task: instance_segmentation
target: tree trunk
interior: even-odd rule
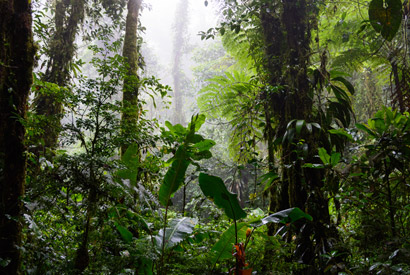
[[[268,78],[266,82],[271,86],[280,86],[279,92],[272,93],[266,95],[268,104],[266,118],[267,122],[274,120],[276,124],[276,137],[283,137],[287,129],[288,123],[293,120],[304,120],[309,123],[313,120],[312,113],[312,100],[309,94],[311,90],[307,73],[310,51],[310,20],[307,0],[283,0],[279,5],[263,4],[260,16],[265,45],[265,59],[264,67]],[[314,230],[316,245],[321,244],[326,237],[326,230],[324,225],[330,223],[328,208],[328,201],[323,194],[322,187],[323,172],[317,169],[303,168],[303,163],[297,152],[297,138],[293,141],[284,141],[281,146],[277,145],[276,150],[280,151],[281,183],[277,189],[272,189],[271,193],[270,212],[275,212],[291,207],[298,207],[306,211],[314,217],[314,227],[307,226],[298,236],[297,243],[296,257],[305,264],[314,265],[315,250],[310,236]],[[303,138],[310,151],[303,161],[312,162],[317,150],[318,145],[314,135],[304,135]],[[268,145],[272,143],[271,139],[273,135],[268,129]],[[273,236],[275,228],[270,227],[268,233]],[[312,273],[311,269],[305,269],[306,274]],[[269,155],[273,154],[273,150],[269,148]],[[272,161],[273,157],[269,157],[269,161]]]
[[[123,133],[133,135],[137,131],[136,126],[139,116],[139,109],[140,109],[138,100],[139,90],[139,78],[137,73],[138,67],[138,51],[137,38],[138,18],[142,0],[128,0],[128,12],[126,22],[126,29],[123,50],[123,56],[125,59],[128,67],[127,70],[127,75],[124,80],[123,95],[123,106],[124,108],[122,116],[122,123]],[[121,146],[121,153],[124,154],[128,147],[129,143],[127,142]]]
[[[174,98],[173,97],[174,105],[174,110],[173,123],[185,124],[185,120],[183,108],[184,107],[183,100],[183,83],[184,75],[182,71],[182,58],[184,54],[184,49],[186,46],[186,37],[188,22],[188,0],[180,0],[177,7],[175,21],[174,26],[175,34],[173,44],[173,58],[172,73],[174,88],[173,86]]]
[[[55,6],[55,32],[50,41],[49,58],[46,71],[41,80],[56,84],[61,87],[66,86],[69,78],[70,70],[70,64],[73,60],[76,48],[75,41],[79,26],[84,17],[85,0],[73,0],[71,1],[57,0]],[[50,127],[44,128],[44,133],[41,137],[44,141],[44,145],[36,150],[43,151],[47,148],[54,149],[57,145],[58,138],[60,131],[60,122],[63,114],[62,97],[55,94],[55,91],[49,91],[46,93],[37,94],[35,100],[35,110],[38,115],[42,115],[49,120],[48,123]]]
[[[24,194],[24,188],[26,168],[26,148],[24,144],[25,127],[23,122],[26,115],[28,97],[33,78],[32,73],[35,48],[33,44],[31,6],[28,0],[0,0],[0,258],[10,262],[4,267],[0,267],[0,274],[19,274],[20,264],[21,229],[23,205],[21,200]]]

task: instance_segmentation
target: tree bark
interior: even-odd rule
[[[123,50],[123,56],[127,64],[127,75],[124,80],[123,95],[123,106],[124,108],[122,116],[122,126],[124,135],[135,133],[137,131],[136,126],[139,116],[139,104],[138,100],[139,90],[139,78],[137,73],[138,67],[138,49],[137,40],[138,18],[142,0],[128,0],[128,12],[126,22],[126,29]],[[130,144],[124,143],[121,148],[121,153],[124,154]]]
[[[65,87],[69,78],[70,72],[70,64],[73,60],[76,48],[75,41],[80,25],[84,18],[85,0],[73,0],[71,1],[57,0],[55,6],[55,32],[50,41],[49,58],[46,71],[42,78],[42,81],[53,83],[61,87]],[[49,120],[49,127],[44,129],[44,133],[41,137],[44,141],[44,145],[37,149],[41,152],[48,148],[53,149],[57,146],[58,137],[60,132],[60,121],[62,117],[63,111],[61,96],[56,95],[54,90],[49,93],[45,93],[37,94],[35,100],[35,110],[38,115],[42,115]]]
[[[293,120],[303,120],[307,122],[313,121],[312,110],[313,103],[310,94],[312,90],[309,84],[307,72],[310,53],[310,42],[311,38],[310,29],[309,5],[308,0],[284,0],[280,3],[262,5],[260,18],[265,45],[265,62],[264,67],[268,78],[266,82],[272,86],[280,86],[279,92],[266,95],[268,103],[266,121],[276,121],[275,137],[283,137],[287,129],[288,123]],[[315,250],[310,236],[314,230],[316,244],[326,243],[327,232],[325,226],[330,224],[327,198],[323,194],[322,187],[323,172],[317,169],[304,168],[303,163],[298,154],[296,140],[292,142],[283,141],[281,146],[277,145],[276,150],[280,151],[281,183],[277,189],[272,189],[271,194],[270,211],[275,212],[291,207],[298,207],[306,211],[314,217],[313,227],[307,226],[299,235],[297,239],[297,249],[295,255],[306,264],[314,266]],[[318,146],[314,135],[303,135],[304,142],[308,147],[309,155],[304,157],[304,162],[313,162]],[[272,143],[272,134],[268,128],[268,145]],[[270,227],[268,233],[273,236],[275,228]],[[305,275],[315,271],[311,269],[304,269]],[[268,153],[273,155],[273,150],[269,149]],[[272,161],[273,157],[269,157],[269,161]]]
[[[19,274],[21,261],[20,251],[21,241],[21,220],[23,212],[22,196],[24,195],[24,188],[26,169],[26,158],[24,140],[25,131],[24,122],[26,114],[28,97],[33,78],[32,74],[35,48],[33,44],[31,6],[28,0],[0,0],[0,258],[10,262],[4,267],[0,267],[0,274]]]

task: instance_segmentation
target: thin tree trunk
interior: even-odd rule
[[[404,102],[403,89],[400,79],[398,70],[398,66],[396,62],[392,61],[391,60],[392,74],[393,72],[394,82],[394,92],[392,96],[393,96],[393,100],[396,104],[398,102],[400,112],[402,112],[402,114],[405,110]]]
[[[24,188],[26,169],[26,148],[24,144],[25,127],[23,121],[26,115],[28,95],[32,84],[32,73],[35,48],[33,44],[31,6],[28,0],[0,0],[0,258],[10,262],[4,267],[0,267],[0,274],[19,274],[21,261],[20,249],[21,243],[21,220],[23,212],[22,198],[24,194]]]
[[[176,14],[174,26],[175,34],[173,44],[173,56],[172,73],[174,88],[173,86],[174,98],[173,97],[174,105],[174,116],[173,114],[174,123],[184,124],[185,120],[183,108],[184,108],[183,99],[183,80],[184,76],[182,70],[182,60],[184,53],[184,49],[186,46],[186,37],[188,22],[188,0],[180,0],[178,4]]]
[[[138,49],[137,40],[138,18],[142,0],[128,0],[128,12],[126,22],[126,29],[123,50],[123,56],[126,60],[128,67],[127,75],[124,81],[123,94],[123,106],[124,108],[122,116],[123,133],[132,135],[137,131],[136,126],[139,116],[138,96],[139,94],[139,78],[137,73],[138,67]],[[124,143],[121,148],[121,153],[124,154],[130,144]]]

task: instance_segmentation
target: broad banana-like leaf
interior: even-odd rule
[[[188,167],[192,162],[192,160],[198,160],[211,157],[212,155],[209,150],[215,143],[210,140],[205,140],[202,136],[195,133],[205,121],[205,115],[196,115],[192,116],[191,123],[189,124],[187,129],[179,129],[183,126],[177,125],[172,126],[168,121],[167,126],[170,130],[181,134],[185,134],[184,143],[178,147],[174,157],[172,159],[172,163],[165,176],[159,191],[159,201],[164,206],[168,206],[173,195],[180,187],[183,183],[185,178],[185,174]]]
[[[190,163],[184,145],[181,145],[178,149],[175,155],[175,159],[172,163],[170,167],[165,175],[164,180],[160,188],[159,193],[159,201],[163,206],[167,206],[169,202],[171,197],[179,188],[183,184],[185,176],[186,171]]]
[[[371,24],[375,31],[380,33],[385,40],[390,41],[393,39],[400,27],[402,18],[402,0],[371,0],[369,7],[369,19]]]
[[[216,262],[220,260],[232,258],[232,249],[235,242],[235,226],[233,223],[221,236],[221,238],[215,244],[211,249],[212,259],[212,265],[215,265]],[[238,239],[245,239],[248,222],[237,223]]]
[[[264,218],[256,220],[251,222],[250,226],[255,227],[259,227],[266,224],[271,223],[283,223],[285,224],[292,223],[300,219],[305,218],[308,220],[312,221],[313,219],[312,217],[304,212],[300,209],[296,207],[292,208],[290,208],[270,215]]]
[[[226,215],[230,218],[236,220],[247,217],[247,215],[240,206],[236,195],[228,191],[224,183],[221,178],[203,173],[200,173],[199,178],[199,184],[201,189],[205,196],[213,200],[216,205],[224,210]]]
[[[196,219],[186,217],[181,218],[170,220],[169,227],[165,231],[165,250],[173,247],[188,237],[192,233],[195,226],[197,222]],[[159,250],[162,248],[164,233],[163,229],[161,229],[158,234],[155,238],[156,242],[156,245]]]

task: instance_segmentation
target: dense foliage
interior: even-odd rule
[[[9,47],[15,39],[6,29],[20,4],[15,0],[7,20],[0,19],[0,88],[2,120],[17,129],[0,126],[1,242],[9,246],[0,247],[0,274],[410,274],[410,74],[408,58],[410,45],[409,3],[398,0],[379,0],[336,3],[331,1],[297,0],[270,1],[264,0],[226,0],[204,1],[205,6],[213,3],[220,15],[218,26],[200,33],[203,43],[193,50],[188,45],[189,0],[180,0],[176,13],[172,71],[174,89],[161,83],[150,64],[156,64],[153,56],[144,53],[139,14],[146,3],[139,0],[79,0],[33,1],[33,31],[37,49],[37,68],[25,59],[16,65],[15,56],[24,53],[33,59],[34,45],[28,42],[17,51]],[[155,111],[169,105],[169,94],[174,95],[172,117],[156,120]],[[188,55],[194,63],[192,84],[182,70]],[[184,98],[196,97],[195,112],[190,119]],[[20,66],[30,73],[16,74],[12,69]],[[13,140],[17,153],[14,157],[8,140]]]

